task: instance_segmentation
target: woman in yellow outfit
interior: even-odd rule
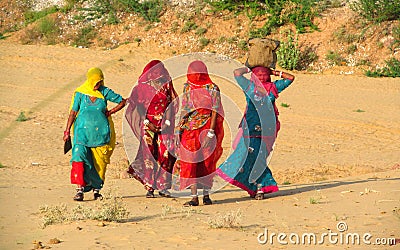
[[[113,152],[115,145],[115,134],[114,125],[111,118],[112,114],[122,109],[125,105],[126,100],[112,90],[104,86],[104,76],[100,68],[90,68],[87,73],[87,80],[79,87],[75,91],[71,103],[69,116],[63,138],[64,142],[70,138],[70,131],[73,125],[72,155],[71,162],[72,166],[71,173],[71,184],[77,184],[77,192],[73,199],[81,202],[84,198],[83,192],[94,191],[94,199],[103,198],[99,192],[104,183],[106,167],[110,162],[110,158]],[[107,100],[118,104],[114,108],[108,111],[107,106]]]

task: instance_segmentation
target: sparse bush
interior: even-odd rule
[[[164,4],[162,0],[149,0],[145,1],[133,0],[118,0],[118,2],[122,4],[127,10],[132,11],[141,15],[146,21],[153,22],[160,22],[159,17],[161,16],[164,6]]]
[[[250,1],[228,0],[213,1],[209,0],[207,1],[212,7],[214,12],[225,10],[228,10],[237,14],[242,12],[246,14],[250,20],[254,19],[256,17],[267,15],[268,17],[266,22],[263,27],[257,29],[251,30],[249,38],[253,38],[257,37],[262,38],[270,34],[271,31],[286,24],[294,24],[298,32],[303,33],[308,31],[308,29],[314,30],[318,30],[318,27],[313,23],[313,19],[319,15],[320,11],[319,5],[317,5],[318,1],[314,0],[262,0]]]
[[[174,21],[171,25],[171,32],[177,32],[179,25],[177,21]]]
[[[394,58],[389,59],[391,60],[384,61],[386,62],[386,66],[382,68],[378,69],[374,71],[369,71],[371,70],[366,71],[365,75],[371,77],[400,77],[400,61]]]
[[[242,214],[240,209],[236,210],[238,211],[231,211],[223,215],[218,216],[208,220],[208,224],[210,228],[220,229],[221,228],[236,228],[240,226],[240,225]]]
[[[94,28],[90,25],[88,25],[79,30],[77,35],[74,39],[73,44],[74,46],[89,47],[95,37],[97,33]]]
[[[397,26],[393,28],[392,33],[392,34],[394,38],[394,40],[392,44],[391,45],[391,51],[395,51],[395,48],[398,48],[400,45],[400,25],[397,25]]]
[[[206,47],[210,42],[210,40],[204,37],[201,37],[199,40],[199,42],[202,48]]]
[[[333,33],[334,37],[341,43],[345,43],[349,44],[355,42],[359,39],[358,35],[352,34],[347,33],[347,30],[345,26],[341,26]]]
[[[114,195],[109,194],[104,196],[104,198],[101,202],[101,206],[98,207],[98,211],[92,215],[92,219],[103,221],[111,221],[120,222],[127,218],[129,214],[125,205],[121,197],[114,196]]]
[[[307,69],[310,65],[318,60],[318,56],[316,52],[316,48],[312,46],[304,46],[300,51],[299,60],[296,67],[297,70],[303,70]]]
[[[59,27],[58,20],[54,18],[47,16],[46,16],[39,21],[39,22],[37,27],[39,35],[45,38],[48,44],[54,44],[57,42],[57,38],[60,33],[60,29]]]
[[[202,27],[198,27],[200,28],[197,28],[195,33],[197,34],[195,35],[200,35],[198,36],[205,34],[207,31],[207,29]]]
[[[367,20],[372,22],[379,23],[385,21],[399,20],[400,14],[400,2],[395,0],[382,0],[378,1],[374,0],[358,0],[350,2],[350,8],[354,11],[359,15]]]
[[[0,164],[0,168],[5,168],[5,167],[1,162]]]
[[[19,116],[17,117],[16,121],[21,122],[27,121],[29,119],[25,116],[25,112],[20,112]]]
[[[185,33],[190,31],[193,30],[194,30],[198,27],[196,23],[190,20],[188,22],[187,20],[184,24],[183,29],[182,27],[181,33]]]
[[[281,107],[287,108],[291,106],[290,105],[286,103],[281,103]]]
[[[46,205],[42,206],[39,208],[39,212],[43,215],[42,226],[43,227],[54,224],[62,223],[69,220],[68,215],[69,215],[68,210],[66,204],[60,204],[62,205],[50,206]]]
[[[341,56],[341,55],[336,52],[329,50],[327,56],[326,54],[326,59],[330,65],[336,65],[340,66],[341,65],[345,65],[347,64],[346,59]]]
[[[249,49],[248,46],[248,42],[245,40],[240,40],[238,43],[238,47],[243,50],[246,51]]]
[[[351,45],[346,49],[346,53],[349,54],[354,54],[357,50],[357,45],[353,44]]]
[[[203,210],[199,209],[195,209],[192,207],[182,207],[179,209],[177,209],[171,206],[167,205],[162,205],[162,207],[161,218],[166,219],[166,218],[179,217],[185,217],[187,218],[194,214],[201,214]]]
[[[42,226],[45,227],[49,225],[67,222],[67,221],[88,220],[110,221],[117,222],[121,222],[128,217],[129,213],[121,197],[113,195],[110,192],[103,195],[104,199],[100,202],[96,202],[96,207],[83,206],[83,204],[79,204],[74,208],[70,211],[65,204],[58,205],[52,206],[45,205],[40,207],[39,210],[40,214],[43,216],[42,221]]]
[[[289,31],[284,32],[286,38],[285,40],[281,39],[281,45],[277,52],[277,55],[278,63],[281,67],[285,69],[292,70],[296,68],[298,64],[300,57],[300,51],[298,47],[298,39],[297,35],[295,36],[294,36],[292,31],[288,30]]]
[[[32,23],[50,14],[57,12],[58,10],[57,6],[53,6],[51,7],[50,7],[40,11],[33,11],[29,10],[24,13],[25,21],[25,25]]]
[[[319,204],[320,203],[320,199],[322,198],[316,197],[310,197],[310,204]]]

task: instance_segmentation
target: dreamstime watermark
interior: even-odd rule
[[[359,245],[363,244],[368,245],[395,245],[397,240],[393,237],[379,238],[374,238],[372,234],[368,232],[366,233],[356,233],[348,232],[348,226],[346,222],[341,221],[336,224],[337,232],[333,232],[330,228],[327,233],[323,233],[319,234],[315,233],[304,233],[300,234],[296,233],[279,233],[269,232],[266,227],[263,232],[257,235],[257,240],[259,244],[267,244],[272,245],[276,243],[283,245],[320,245],[324,244],[343,245]]]

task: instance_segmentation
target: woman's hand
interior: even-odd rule
[[[66,141],[70,138],[70,132],[68,131],[64,131],[63,141],[65,142]]]
[[[209,129],[209,130],[204,138],[203,146],[205,147],[209,147],[211,144],[214,139],[215,141],[215,134],[213,129]]]
[[[155,133],[159,133],[160,131],[160,127],[155,125],[149,121],[147,124],[145,124],[149,130]]]

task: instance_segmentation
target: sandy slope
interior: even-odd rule
[[[182,210],[183,199],[145,199],[143,187],[131,179],[119,179],[120,172],[125,166],[126,157],[122,136],[122,112],[114,116],[117,132],[118,144],[107,174],[105,189],[121,194],[130,213],[129,220],[124,223],[107,223],[101,228],[96,221],[74,222],[52,225],[42,229],[39,207],[45,205],[53,206],[63,204],[71,208],[77,206],[72,200],[74,188],[69,182],[69,157],[62,154],[62,132],[65,126],[71,93],[84,79],[84,74],[89,67],[96,66],[103,68],[107,86],[127,97],[137,77],[146,63],[153,58],[165,60],[170,57],[170,52],[151,47],[124,46],[112,51],[92,50],[53,46],[23,46],[0,40],[0,47],[0,121],[0,164],[5,167],[0,168],[0,249],[32,249],[34,240],[39,240],[55,249],[142,249],[179,248],[204,249],[255,248],[266,249],[305,248],[305,246],[281,245],[274,239],[274,243],[262,245],[257,242],[257,236],[267,228],[269,233],[315,233],[338,232],[336,226],[339,221],[346,221],[349,233],[371,233],[374,237],[400,237],[400,153],[400,87],[398,79],[377,79],[347,75],[312,75],[295,73],[296,81],[279,96],[278,103],[290,104],[289,108],[279,107],[282,126],[271,163],[271,169],[280,185],[282,191],[263,201],[250,200],[244,191],[228,186],[213,195],[216,205]],[[241,229],[210,229],[208,221],[238,210],[242,212]],[[244,104],[239,90],[218,78],[222,92],[242,108]],[[326,239],[324,244],[312,247],[346,249],[350,245],[332,244]],[[14,121],[22,111],[30,120],[23,122]],[[225,157],[229,154],[230,139],[224,141]],[[46,242],[52,238],[61,239],[61,244],[51,245]],[[176,88],[180,92],[182,79],[177,79]],[[389,246],[383,247],[371,246],[377,249],[397,249]],[[93,206],[96,202],[88,201],[82,205]],[[215,62],[208,62],[209,68],[214,68]],[[366,249],[363,243],[355,248]],[[317,204],[311,204],[310,199],[317,200]],[[236,130],[232,122],[232,134]]]

